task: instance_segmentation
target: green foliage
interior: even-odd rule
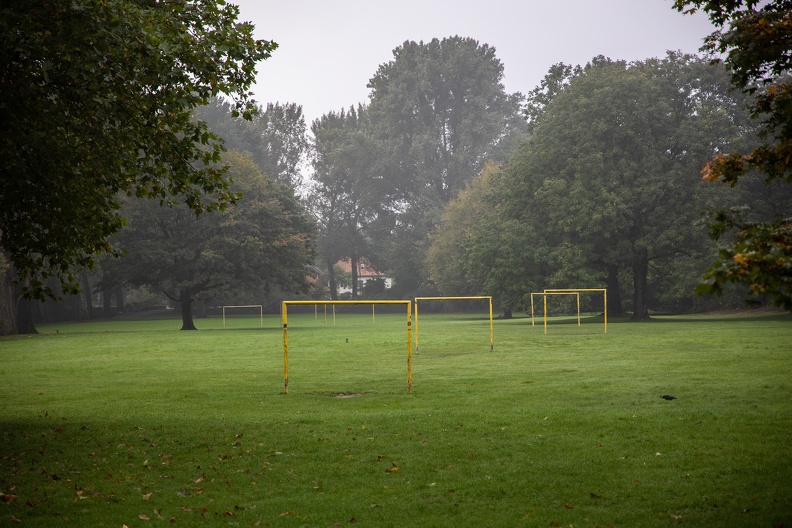
[[[319,249],[331,279],[331,296],[335,299],[336,291],[334,264],[343,258],[349,258],[352,264],[352,295],[357,296],[357,265],[359,257],[365,257],[374,263],[378,262],[379,253],[370,242],[379,225],[387,222],[392,214],[400,192],[394,181],[384,176],[386,170],[382,162],[383,144],[372,136],[367,107],[361,105],[339,112],[330,112],[314,122],[311,128],[314,136],[313,180],[309,197],[309,204],[315,216],[319,219],[320,233]]]
[[[622,287],[617,278],[620,270],[631,271],[634,315],[638,319],[648,317],[650,268],[673,267],[676,257],[696,254],[704,232],[694,222],[711,199],[697,177],[698,163],[715,149],[723,148],[747,134],[746,117],[739,110],[740,99],[730,95],[726,72],[692,56],[671,53],[665,58],[628,63],[597,57],[584,68],[553,67],[531,103],[533,136],[521,148],[505,169],[506,181],[501,190],[505,217],[536,229],[533,248],[540,262],[544,262],[543,287],[600,286],[606,283],[610,290]]]
[[[439,221],[444,205],[456,196],[490,160],[501,161],[508,157],[525,134],[525,124],[520,115],[521,93],[507,94],[502,83],[503,67],[492,46],[459,36],[422,42],[407,41],[393,51],[393,60],[380,66],[369,82],[371,93],[369,111],[373,134],[383,142],[384,176],[398,185],[401,202],[393,221],[385,252],[389,270],[393,272],[396,280],[395,288],[409,295],[426,284],[425,255],[429,245],[428,236]]]
[[[226,148],[248,154],[262,172],[272,178],[275,182],[292,189],[297,188],[302,182],[300,171],[309,147],[306,131],[306,126],[301,106],[296,104],[267,103],[266,108],[259,108],[249,121],[236,115],[232,103],[213,97],[209,104],[195,110],[198,118],[206,122],[210,130],[222,139]]]
[[[757,296],[769,295],[775,305],[792,311],[792,222],[788,219],[779,219],[773,222],[747,222],[741,219],[740,210],[723,210],[716,213],[711,229],[713,238],[720,238],[727,232],[736,231],[736,240],[728,246],[720,249],[717,262],[710,267],[704,276],[705,281],[698,286],[696,291],[701,294],[722,294],[725,283],[741,283],[749,285],[752,293]]]
[[[230,189],[244,197],[221,212],[209,213],[197,217],[184,207],[163,207],[154,200],[130,200],[126,212],[130,224],[119,233],[117,243],[127,254],[116,262],[105,263],[116,275],[134,285],[149,285],[163,292],[172,300],[182,303],[183,309],[194,301],[241,291],[257,292],[264,298],[275,285],[283,290],[297,293],[307,291],[307,266],[313,262],[313,224],[291,191],[271,182],[249,158],[235,152],[228,152],[224,157],[234,182]],[[194,328],[191,317],[185,316],[185,329]]]
[[[54,293],[44,284],[50,275],[60,279],[64,291],[71,294],[80,288],[74,270],[91,266],[95,255],[112,251],[107,239],[122,226],[119,196],[155,198],[165,203],[181,201],[196,212],[220,210],[237,198],[228,188],[219,159],[221,146],[205,124],[192,119],[192,109],[223,93],[232,97],[235,112],[249,118],[256,109],[248,97],[257,62],[270,56],[277,44],[252,38],[253,25],[237,22],[238,7],[213,0],[176,0],[163,3],[126,0],[88,1],[11,1],[0,6],[0,156],[0,243],[8,253],[29,296],[41,298]]]
[[[414,357],[413,394],[406,394],[404,315],[343,315],[327,325],[312,312],[290,318],[290,392],[283,395],[282,333],[277,314],[265,315],[265,329],[225,330],[219,318],[207,320],[207,330],[187,336],[176,331],[178,320],[47,325],[40,336],[3,339],[0,396],[0,524],[45,527],[63,524],[87,526],[207,525],[274,526],[353,524],[376,526],[734,526],[776,526],[792,524],[792,464],[787,454],[792,415],[789,351],[792,328],[788,315],[664,318],[647,324],[611,322],[606,336],[600,324],[554,325],[546,337],[526,319],[495,321],[495,351],[489,352],[487,317],[421,316],[421,352]]]
[[[714,62],[723,61],[730,70],[732,84],[741,90],[756,95],[751,107],[754,116],[761,124],[762,143],[749,151],[725,152],[715,155],[702,170],[704,179],[733,186],[745,176],[756,177],[756,173],[763,174],[768,182],[777,180],[792,184],[792,83],[788,74],[792,63],[792,33],[789,22],[792,8],[788,0],[758,1],[754,0],[675,0],[675,9],[691,13],[701,8],[720,29],[706,38],[704,48],[712,54]],[[733,245],[724,247],[718,258],[707,273],[707,281],[698,289],[703,293],[720,293],[725,282],[743,282],[755,293],[768,292],[779,306],[791,307],[788,284],[792,279],[792,267],[785,263],[792,262],[792,248],[788,243],[789,220],[766,221],[761,225],[748,225],[735,221],[726,213],[714,219],[713,232],[717,240],[725,230],[737,231]],[[749,271],[738,261],[746,251],[751,251]],[[786,207],[775,212],[788,217],[792,212]]]

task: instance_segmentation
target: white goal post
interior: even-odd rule
[[[259,308],[260,323],[260,327],[263,327],[263,305],[237,305],[225,306],[225,304],[222,308],[223,324],[224,329],[227,327],[226,312],[227,309]]]

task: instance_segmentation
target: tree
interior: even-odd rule
[[[592,287],[591,281],[608,284],[609,292],[618,295],[620,270],[631,271],[634,320],[648,318],[651,269],[667,266],[681,253],[689,251],[696,236],[693,226],[704,204],[703,189],[697,182],[695,166],[711,152],[726,145],[744,132],[738,104],[729,94],[725,72],[693,56],[671,53],[663,60],[653,59],[629,64],[598,57],[583,69],[569,70],[570,78],[561,83],[555,75],[554,85],[563,87],[537,112],[533,137],[524,145],[507,170],[512,183],[510,196],[506,196],[510,217],[541,228],[539,250],[553,274],[546,278],[549,286],[569,287],[571,279]]]
[[[393,222],[394,228],[388,238],[388,267],[395,275],[397,287],[404,292],[414,291],[424,281],[425,272],[423,263],[429,234],[439,221],[443,206],[457,195],[474,176],[480,172],[488,160],[500,161],[508,157],[524,134],[525,126],[520,114],[521,94],[507,94],[502,83],[503,66],[496,56],[494,47],[457,36],[425,42],[407,41],[393,51],[393,60],[380,66],[368,85],[371,90],[369,111],[373,134],[386,146],[382,156],[385,162],[385,177],[397,184],[403,201]]]
[[[690,13],[703,9],[718,30],[708,36],[702,49],[711,53],[713,62],[723,61],[729,69],[732,83],[736,88],[756,96],[751,106],[753,116],[760,121],[762,143],[749,151],[719,152],[701,170],[704,180],[735,186],[744,176],[754,173],[763,174],[767,183],[778,181],[792,183],[792,80],[788,74],[792,65],[792,32],[789,28],[792,5],[788,0],[675,0],[674,8],[681,12]],[[727,239],[717,259],[706,273],[705,280],[698,289],[699,293],[721,293],[725,284],[732,282],[747,284],[754,294],[770,294],[775,304],[792,311],[792,220],[789,209],[785,208],[774,218],[750,221],[733,211],[723,211],[714,215],[710,231],[715,240]],[[722,59],[714,54],[726,55]]]
[[[307,156],[309,145],[306,132],[306,125],[301,105],[294,104],[268,103],[265,108],[260,108],[250,121],[239,116],[235,117],[233,104],[220,98],[213,98],[208,105],[198,108],[196,113],[199,118],[206,122],[210,130],[223,140],[227,149],[247,153],[263,172],[273,178],[275,182],[293,189],[299,187],[302,183],[301,170]]]
[[[364,256],[371,261],[377,261],[369,243],[371,231],[376,223],[389,214],[397,191],[392,181],[383,177],[379,154],[382,150],[380,144],[369,134],[366,107],[359,105],[357,109],[351,107],[349,111],[331,112],[314,121],[311,128],[314,136],[313,182],[310,194],[310,203],[320,226],[320,251],[325,261],[329,276],[331,299],[337,295],[334,265],[341,258],[349,257],[352,265],[352,295],[357,297],[357,280],[358,260]]]
[[[41,298],[54,295],[46,284],[48,276],[57,278],[66,294],[79,291],[79,269],[92,266],[95,255],[112,251],[108,239],[123,223],[119,210],[122,197],[150,197],[165,203],[181,202],[195,212],[219,210],[236,200],[224,176],[225,168],[217,163],[222,147],[203,123],[192,119],[192,109],[223,93],[232,98],[235,112],[249,118],[255,110],[248,90],[255,77],[255,63],[270,56],[277,44],[252,38],[253,25],[237,22],[238,7],[215,0],[176,0],[165,2],[114,0],[95,2],[9,0],[0,7],[0,231],[0,241],[27,296]]]
[[[235,152],[228,152],[224,157],[234,181],[230,191],[243,193],[243,198],[223,211],[204,214],[197,217],[184,207],[163,207],[156,201],[129,200],[128,207],[129,225],[118,234],[117,243],[128,253],[115,263],[114,274],[134,285],[150,285],[181,305],[183,330],[194,330],[192,307],[194,301],[211,296],[216,297],[240,291],[257,292],[264,297],[274,287],[298,293],[308,291],[308,267],[313,261],[313,224],[290,190],[271,182],[249,158]]]

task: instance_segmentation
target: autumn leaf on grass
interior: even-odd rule
[[[401,468],[396,465],[396,464],[392,462],[392,467],[384,471],[387,473],[390,473],[399,472]]]
[[[0,493],[0,501],[7,504],[8,503],[14,502],[17,498],[17,496],[12,494],[5,494],[1,492]]]
[[[144,521],[149,521],[150,519],[147,515],[143,514],[140,514],[138,518]]]
[[[153,492],[151,492],[147,494],[143,494],[142,497],[143,500],[150,500],[151,496],[152,496]]]

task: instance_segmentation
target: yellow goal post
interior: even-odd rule
[[[227,327],[226,316],[226,309],[231,309],[258,308],[260,313],[260,327],[263,327],[263,306],[259,304],[260,305],[232,305],[226,306],[225,304],[222,308],[223,326],[225,328]]]
[[[531,318],[532,328],[535,324],[534,296],[543,296],[543,308],[545,315],[547,311],[546,296],[548,295],[575,295],[577,302],[577,323],[579,328],[581,326],[580,307],[580,297],[579,292],[531,292]],[[546,327],[545,332],[546,334]]]
[[[407,377],[408,393],[412,393],[412,301],[408,300],[361,300],[339,301],[328,300],[324,301],[320,300],[312,300],[308,301],[282,301],[281,306],[281,313],[283,329],[284,380],[284,392],[288,394],[289,385],[288,354],[289,350],[288,343],[288,305],[310,305],[314,304],[331,305],[373,305],[377,304],[386,305],[406,305],[407,331]]]
[[[493,312],[492,300],[492,296],[457,296],[453,297],[415,297],[415,349],[417,354],[419,347],[419,314],[418,301],[442,301],[465,300],[481,300],[485,299],[489,301],[489,317],[490,339],[490,351],[494,350]]]
[[[566,289],[545,289],[543,293],[547,294],[570,293],[599,292],[603,292],[603,306],[604,328],[604,333],[607,334],[607,289],[601,288],[568,288]],[[544,321],[544,333],[547,334],[547,313],[545,305]],[[546,296],[545,298],[545,303],[546,305]]]

